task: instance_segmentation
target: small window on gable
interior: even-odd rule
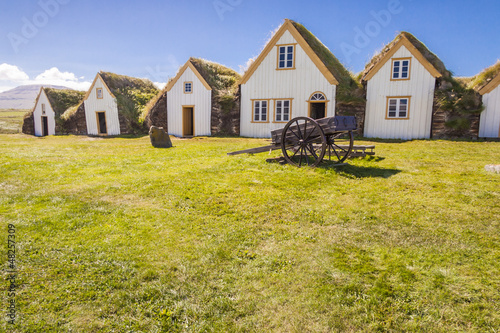
[[[97,88],[96,91],[97,97],[98,99],[102,99],[103,97],[103,89],[101,88]]]
[[[185,82],[184,85],[184,93],[188,94],[192,93],[192,82]]]
[[[275,122],[287,122],[290,120],[291,108],[291,100],[276,100],[275,115]]]
[[[281,45],[279,46],[278,47],[278,64],[277,68],[280,69],[294,69],[294,60],[295,46],[293,45]]]
[[[394,80],[406,80],[410,79],[410,72],[411,58],[404,58],[400,59],[393,59],[392,62],[392,74],[391,79]]]
[[[267,122],[268,120],[268,101],[266,100],[256,100],[255,102],[254,100],[253,111],[253,121],[256,122]]]
[[[41,106],[42,110],[42,114],[45,115],[46,113],[46,107],[44,103],[42,103]]]
[[[388,97],[387,112],[387,119],[409,119],[410,97]]]

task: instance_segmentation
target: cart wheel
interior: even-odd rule
[[[344,162],[349,156],[352,150],[353,146],[353,135],[351,130],[346,132],[340,132],[330,135],[326,136],[327,146],[325,157],[336,164]]]
[[[327,146],[327,141],[322,129],[314,119],[306,117],[296,117],[287,123],[282,132],[281,147],[283,155],[287,163],[300,167],[305,165],[315,167],[321,162],[325,154]]]

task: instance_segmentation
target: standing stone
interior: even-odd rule
[[[162,127],[151,126],[149,132],[151,143],[155,148],[170,148],[172,147],[172,143],[168,134],[169,133],[166,133]]]

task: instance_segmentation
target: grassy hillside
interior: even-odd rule
[[[24,115],[30,110],[5,109],[0,109],[0,134],[5,134],[20,133],[21,131],[23,119]]]
[[[376,157],[352,160],[350,166],[335,169],[327,165],[311,170],[265,163],[268,154],[226,156],[227,152],[266,144],[265,140],[212,138],[174,139],[174,149],[152,149],[148,138],[29,137],[22,135],[0,135],[0,218],[5,245],[8,223],[16,226],[18,283],[16,298],[17,314],[16,327],[19,332],[60,331],[91,332],[109,331],[124,332],[349,332],[402,331],[447,332],[452,331],[495,332],[500,326],[500,175],[484,172],[485,164],[500,163],[500,143],[438,141],[376,142]],[[3,305],[7,304],[7,284],[0,284]],[[1,246],[0,255],[7,259],[7,246]],[[0,330],[9,325],[2,320]]]

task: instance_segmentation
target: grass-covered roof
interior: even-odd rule
[[[191,58],[189,60],[212,89],[215,94],[217,95],[234,94],[238,88],[238,83],[241,78],[240,74],[232,69],[217,63],[199,58]]]
[[[304,39],[328,70],[335,78],[338,82],[336,100],[341,103],[361,103],[365,102],[360,84],[354,79],[352,73],[350,73],[325,45],[314,35],[306,28],[301,24],[295,21],[289,20],[295,28]]]
[[[56,118],[60,117],[65,111],[80,104],[83,99],[85,95],[85,92],[68,89],[63,89],[43,88],[55,113]]]
[[[354,86],[357,84],[350,73],[333,54],[320,40],[301,24],[297,22],[290,20],[290,21],[307,43],[339,83],[339,86],[347,86],[349,87]]]
[[[369,63],[365,67],[362,77],[366,77],[376,66],[379,62],[383,60],[386,56],[392,50],[394,46],[400,42],[402,38],[406,38],[420,53],[445,79],[451,77],[451,73],[446,67],[439,57],[430,51],[427,46],[410,33],[403,31],[397,35],[395,39],[383,47],[381,51],[373,57]]]
[[[150,80],[146,79],[136,78],[117,74],[109,72],[104,72],[102,71],[99,73],[102,78],[112,93],[119,92],[121,90],[128,89],[126,90],[135,89],[140,90],[145,92],[149,91],[153,91],[158,92],[158,90],[154,84]]]
[[[500,75],[500,59],[497,63],[492,66],[489,67],[484,70],[479,74],[473,78],[469,84],[469,86],[477,91],[479,91],[488,85],[493,79],[499,75]]]

